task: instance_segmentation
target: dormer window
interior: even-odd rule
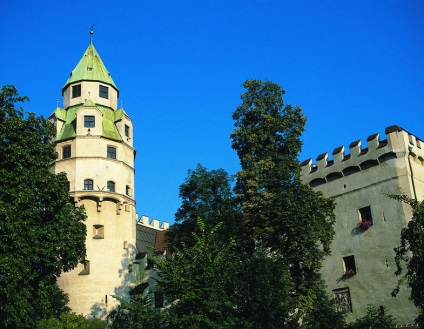
[[[81,95],[81,84],[76,85],[72,86],[72,98],[80,97]]]
[[[93,116],[84,116],[84,127],[88,128],[95,127],[95,117]]]
[[[99,97],[103,98],[108,99],[108,87],[106,86],[100,85],[99,88]]]

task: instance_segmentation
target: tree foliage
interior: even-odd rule
[[[334,233],[334,203],[300,182],[300,166],[297,159],[302,145],[300,139],[306,120],[300,107],[284,106],[283,96],[285,92],[278,84],[256,80],[248,80],[243,84],[247,90],[241,97],[242,103],[233,114],[235,129],[232,135],[232,145],[240,158],[241,170],[237,174],[236,189],[243,211],[247,214],[246,231],[245,237],[250,237],[246,249],[260,245],[284,260],[290,272],[297,309],[301,312],[312,308],[315,295],[310,292],[315,291],[314,287],[320,280],[319,270],[324,257],[330,253],[330,246]]]
[[[369,329],[367,328],[379,329],[394,328],[396,324],[392,315],[386,313],[384,307],[378,308],[374,306],[370,305],[367,308],[367,312],[365,316],[353,322],[346,326],[346,329]]]
[[[0,168],[0,299],[0,323],[3,328],[34,328],[34,321],[57,315],[66,310],[66,297],[56,285],[56,280],[62,271],[67,271],[76,266],[78,262],[85,257],[85,239],[86,229],[83,222],[85,215],[83,211],[75,208],[69,202],[69,196],[66,185],[67,179],[65,174],[54,175],[50,171],[50,165],[56,158],[53,141],[55,129],[47,120],[32,113],[25,115],[22,107],[15,108],[15,103],[27,101],[28,97],[21,97],[14,86],[3,86],[0,95]]]
[[[424,203],[410,198],[404,194],[391,196],[391,197],[399,201],[404,202],[409,205],[412,209],[413,214],[412,219],[408,222],[407,227],[403,228],[401,232],[401,241],[399,247],[395,248],[395,260],[397,267],[395,274],[400,276],[399,283],[392,294],[396,296],[400,289],[400,285],[406,280],[407,284],[411,289],[411,294],[410,298],[420,310],[420,314],[417,321],[424,328],[424,239]],[[406,271],[404,272],[403,266],[406,266]]]
[[[97,318],[89,319],[85,318],[84,316],[73,313],[63,313],[56,317],[47,319],[43,319],[37,322],[36,329],[105,329],[106,323],[102,320]]]
[[[197,219],[198,233],[193,232],[194,244],[190,246],[184,246],[180,249],[176,249],[158,265],[158,273],[161,277],[160,290],[169,304],[165,311],[168,324],[167,328],[217,328],[234,328],[237,320],[235,316],[234,288],[233,283],[235,262],[233,258],[234,254],[233,241],[222,242],[219,238],[221,231],[222,223],[217,224],[214,228],[207,230],[204,221]]]
[[[149,298],[141,295],[133,295],[130,302],[123,299],[119,299],[120,305],[109,313],[108,318],[108,322],[110,322],[109,328],[114,329],[142,329],[146,328],[153,329],[162,329],[165,322],[165,314],[158,309],[152,307],[152,304]]]
[[[234,237],[236,231],[240,231],[238,226],[241,224],[241,212],[234,194],[232,187],[233,178],[223,169],[209,170],[199,164],[195,170],[189,170],[184,183],[180,185],[179,194],[182,200],[182,204],[175,214],[175,218],[176,224],[172,225],[167,234],[167,239],[170,249],[182,247],[182,242],[186,246],[191,246],[195,241],[192,232],[202,233],[198,230],[197,219],[201,218],[207,230],[214,228],[219,222],[222,227],[220,239],[226,241]]]

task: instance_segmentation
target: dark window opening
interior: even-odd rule
[[[108,99],[108,87],[100,85],[99,88],[99,96],[102,98]]]
[[[112,181],[108,181],[107,184],[107,190],[110,192],[115,192],[115,183]]]
[[[357,270],[354,256],[353,255],[344,257],[343,258],[344,272],[344,276],[347,278],[356,275]]]
[[[80,84],[72,86],[72,98],[80,97],[81,95],[81,85]]]
[[[129,131],[130,129],[128,125],[125,125],[125,135],[126,137],[130,137],[129,133],[131,133]]]
[[[84,127],[91,128],[91,127],[95,127],[95,117],[93,116],[84,116]]]
[[[131,194],[131,189],[129,185],[127,185],[126,188],[126,195],[130,196],[131,195],[130,192]]]
[[[116,148],[112,146],[107,146],[107,157],[112,159],[116,159]]]
[[[71,157],[71,145],[67,145],[62,148],[62,159],[66,159]]]
[[[87,180],[84,180],[84,190],[93,190],[93,180],[89,179],[85,179]]]
[[[372,213],[371,215],[371,210],[370,206],[369,206],[359,209],[360,221],[363,222],[367,222],[372,225],[373,224]]]

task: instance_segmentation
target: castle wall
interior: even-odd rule
[[[424,174],[423,159],[424,153],[420,147],[420,140],[395,125],[386,129],[387,140],[380,141],[379,134],[369,136],[367,148],[362,148],[359,140],[349,146],[350,154],[344,154],[344,147],[336,148],[333,152],[333,159],[329,161],[327,152],[318,156],[316,165],[310,159],[302,162],[302,179],[316,190],[322,192],[324,196],[332,198],[336,201],[335,213],[336,217],[335,236],[331,246],[332,253],[323,263],[322,274],[327,284],[328,292],[338,298],[342,304],[349,293],[351,303],[348,315],[348,321],[365,315],[367,305],[385,306],[388,312],[394,316],[399,324],[413,323],[418,311],[408,298],[411,290],[402,285],[400,294],[395,298],[391,298],[391,292],[397,285],[398,278],[393,274],[396,270],[393,248],[399,244],[401,230],[411,218],[412,214],[409,206],[389,198],[387,194],[398,194],[403,192],[412,198],[420,194],[419,200],[423,199],[423,188]],[[362,211],[367,208],[371,211],[372,225],[367,229],[360,229],[359,224],[363,215]],[[348,278],[343,276],[351,266],[354,259],[355,274]],[[414,173],[412,181],[411,171]]]

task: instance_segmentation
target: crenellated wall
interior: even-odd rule
[[[141,224],[145,226],[150,227],[157,230],[165,230],[169,229],[169,223],[167,222],[162,222],[161,226],[160,223],[161,222],[157,219],[152,219],[149,223],[149,217],[144,215],[143,215],[139,217],[138,224]]]
[[[302,169],[302,177],[303,181],[315,187],[335,180],[379,165],[389,160],[404,157],[410,155],[415,165],[424,165],[424,142],[415,136],[398,126],[390,126],[385,129],[386,139],[381,140],[378,133],[371,135],[367,138],[367,147],[362,147],[360,139],[349,144],[349,153],[345,153],[345,147],[341,146],[333,149],[331,161],[327,152],[320,154],[316,159],[316,163],[313,163],[311,158],[306,160],[301,163]]]

